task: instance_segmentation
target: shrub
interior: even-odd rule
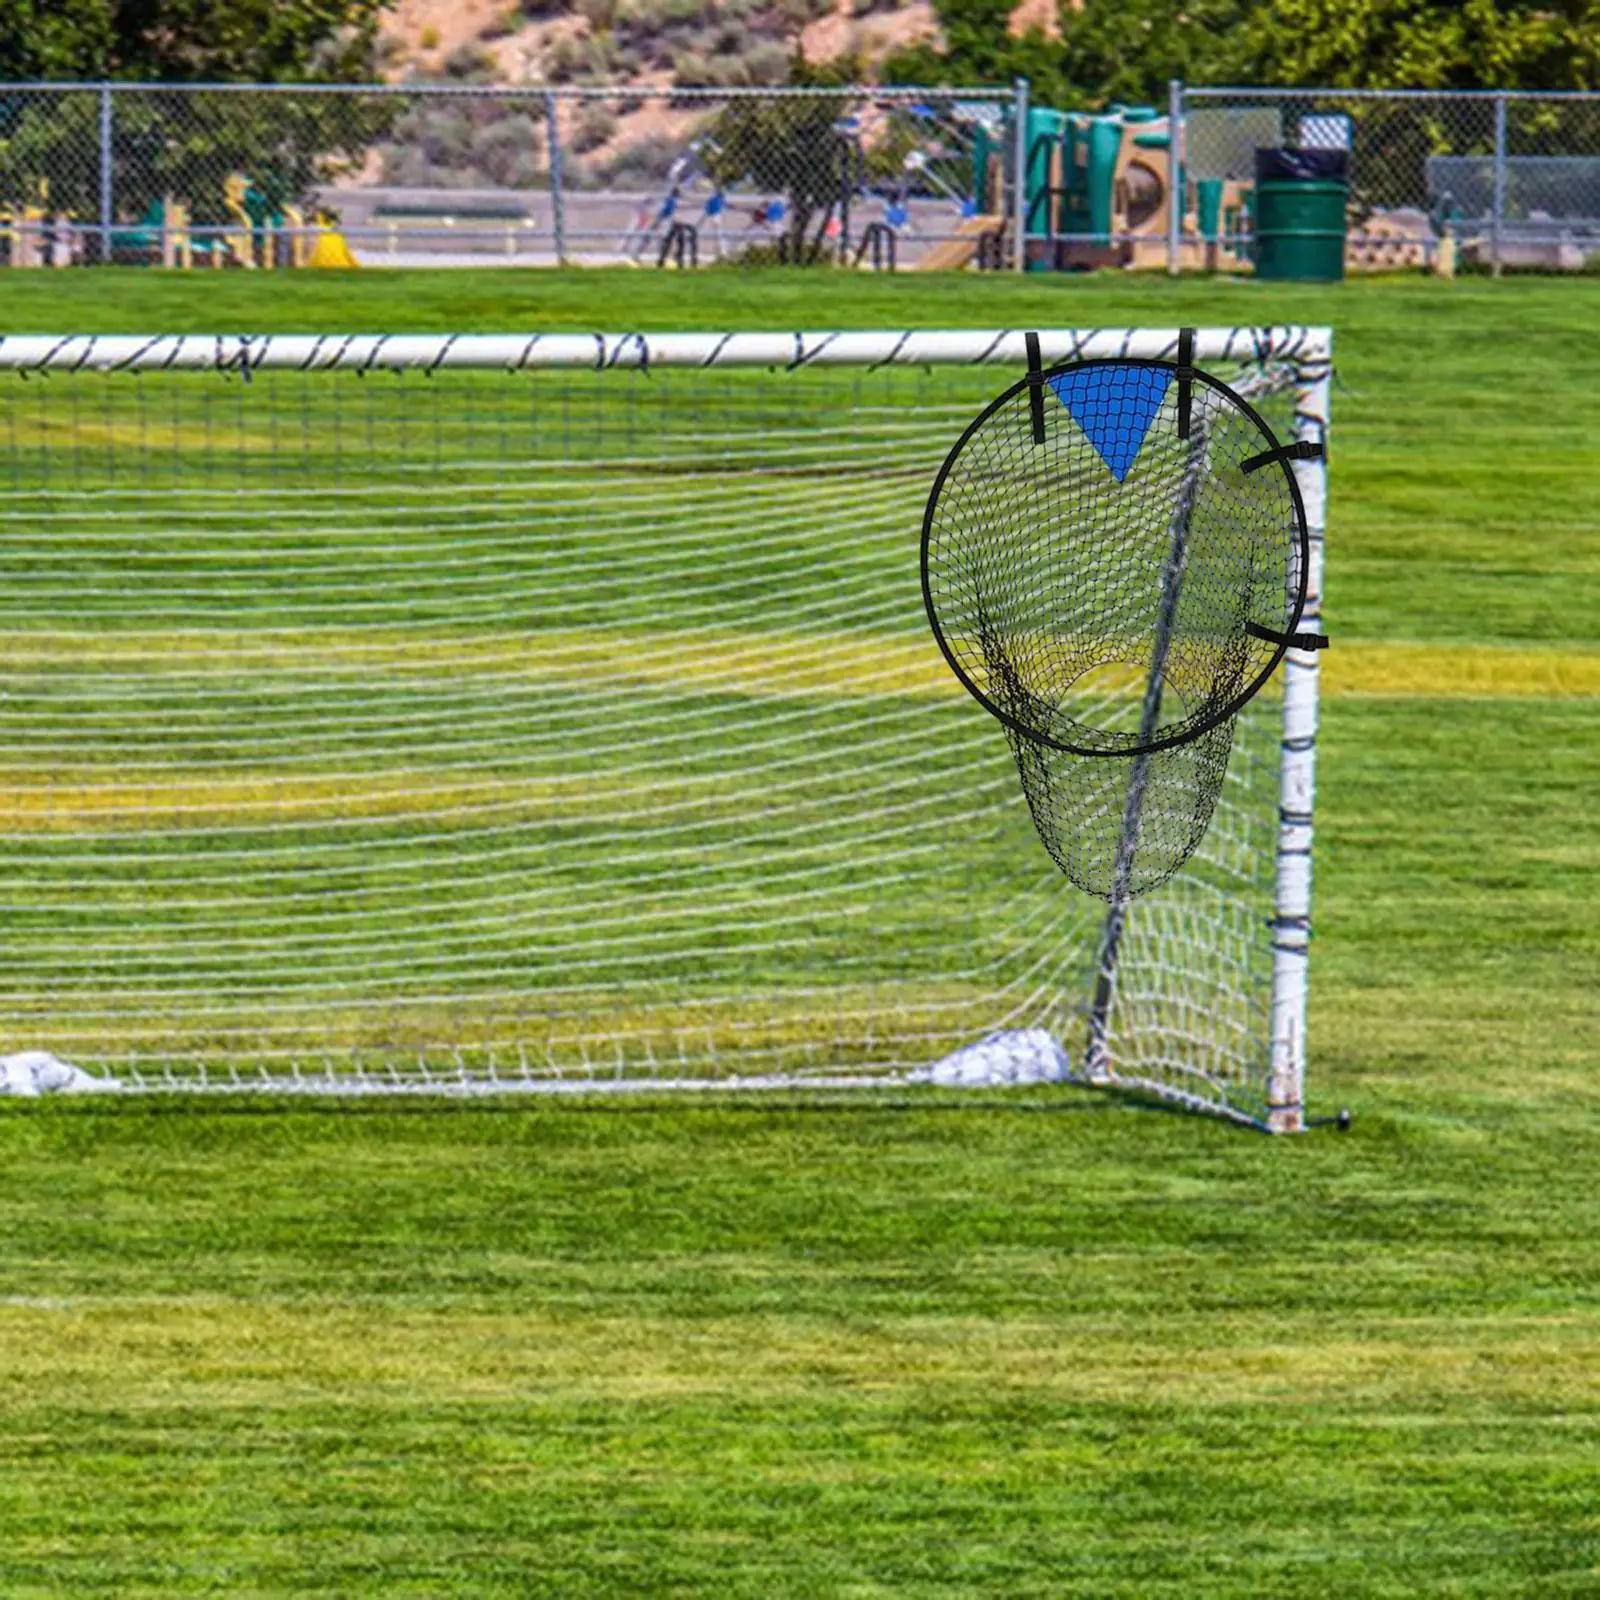
[[[711,66],[707,58],[691,48],[674,57],[672,85],[679,88],[704,86],[713,82]]]
[[[523,20],[523,14],[518,6],[512,5],[497,12],[482,30],[480,37],[486,40],[500,39],[511,35],[519,29]]]
[[[419,47],[426,51],[432,51],[437,49],[442,41],[438,28],[432,25],[427,25],[421,31],[419,37]]]
[[[525,187],[541,175],[537,155],[540,145],[539,127],[530,116],[512,114],[498,117],[477,130],[472,141],[472,158],[475,166],[491,184],[506,187]]]
[[[563,35],[553,41],[546,52],[545,63],[545,76],[550,83],[559,84],[574,80],[587,66],[588,54],[585,42],[569,35]]]
[[[701,25],[714,21],[718,12],[712,0],[662,0],[663,16],[666,23]]]
[[[570,138],[571,146],[577,155],[586,154],[609,142],[616,132],[617,119],[604,104],[588,102],[580,106]]]
[[[436,166],[460,167],[470,163],[473,128],[466,112],[454,108],[428,109],[423,118],[418,143],[429,163]]]
[[[696,42],[700,36],[698,28],[685,24],[672,24],[663,28],[651,43],[654,58],[663,65],[671,66],[679,54],[696,48]]]
[[[590,37],[586,42],[585,75],[591,83],[607,83],[624,74],[626,54],[609,35]]]
[[[504,187],[516,189],[544,189],[548,180],[548,173],[544,164],[536,153],[531,151],[518,151],[505,168],[501,182]]]
[[[381,170],[383,184],[401,187],[420,187],[428,185],[430,169],[428,161],[421,149],[413,145],[392,146],[384,152]]]
[[[835,0],[778,0],[777,11],[782,20],[792,30],[803,28],[806,24],[829,14],[835,10]],[[864,9],[860,0],[856,0],[853,8],[858,14]],[[892,6],[896,0],[885,0]]]
[[[771,40],[758,43],[746,53],[743,59],[747,82],[753,86],[779,86],[788,82],[791,69],[791,52],[783,45]]]
[[[684,88],[700,86],[726,88],[782,85],[789,80],[791,66],[790,53],[782,44],[769,40],[750,42],[747,34],[740,34],[740,46],[734,52],[694,50],[684,52],[674,64],[674,87]],[[721,35],[717,42],[722,43],[728,35]]]
[[[452,49],[443,59],[442,70],[447,77],[461,81],[482,82],[491,79],[495,75],[496,65],[494,56],[476,41],[466,41]]]
[[[610,159],[587,168],[589,176],[603,185],[621,187],[633,185],[648,186],[662,184],[683,151],[683,140],[669,135],[653,135],[633,142],[621,148]]]

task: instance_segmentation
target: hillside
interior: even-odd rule
[[[544,0],[400,0],[390,17],[383,45],[384,72],[392,79],[469,75],[511,83],[759,86],[786,83],[796,51],[813,64],[854,56],[869,72],[891,49],[939,36],[931,0],[886,5],[870,0],[583,0],[577,5],[546,4]],[[1037,0],[1023,0],[1023,5],[1037,11]]]
[[[891,50],[940,37],[932,0],[886,5],[879,0],[580,0],[577,6],[524,0],[397,0],[378,50],[384,76],[396,84],[606,87],[617,92],[563,104],[561,138],[567,184],[576,189],[628,193],[651,192],[671,181],[707,116],[706,105],[635,92],[693,86],[736,88],[779,86],[791,81],[797,58],[815,64],[850,60],[869,78]],[[413,190],[542,188],[548,180],[548,151],[541,101],[431,100],[413,106],[395,125],[394,138],[366,169],[363,181]],[[1053,0],[1020,0],[1013,25],[1036,27]]]

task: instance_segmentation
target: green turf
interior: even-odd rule
[[[1592,699],[1440,695],[1334,695],[1324,709],[1310,1046],[1316,1109],[1355,1108],[1353,1132],[1271,1142],[1211,1123],[1069,1099],[1066,1109],[454,1109],[44,1105],[0,1114],[0,1593],[1578,1596],[1600,1593],[1600,1045],[1600,955],[1591,892],[1600,858],[1600,704]],[[1594,394],[1600,283],[1364,281],[1329,290],[1153,281],[819,280],[802,275],[177,276],[13,273],[4,317],[12,329],[510,328],[1330,321],[1338,332],[1327,620],[1336,643],[1463,645],[1597,648],[1589,591],[1600,563]]]

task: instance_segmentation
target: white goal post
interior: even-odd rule
[[[127,1089],[354,1092],[995,1086],[1087,1081],[1288,1132],[1303,1127],[1318,656],[1297,650],[1241,718],[1228,780],[1208,839],[1180,877],[1127,911],[1103,1052],[1090,1072],[1085,1030],[1106,909],[1065,882],[1036,843],[1003,733],[948,674],[922,613],[917,560],[922,508],[939,462],[977,410],[1026,368],[1024,330],[551,335],[4,336],[0,347],[0,1059],[56,1061]],[[1198,330],[1195,361],[1249,389],[1279,437],[1326,441],[1332,334],[1314,326]],[[1176,329],[1039,330],[1044,362],[1176,355]],[[1305,629],[1320,627],[1326,463],[1294,462],[1312,534]]]

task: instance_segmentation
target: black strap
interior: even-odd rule
[[[1043,380],[1038,332],[1029,331],[1025,334],[1028,368],[1029,396],[1033,443],[1043,445],[1045,441],[1043,398]]]
[[[1192,385],[1194,377],[1193,356],[1195,332],[1194,328],[1182,328],[1179,333],[1177,373],[1178,389],[1178,430],[1180,438],[1187,440],[1190,434]]]
[[[1321,459],[1324,455],[1324,445],[1318,441],[1295,441],[1246,459],[1239,464],[1241,472],[1248,475],[1271,463],[1279,461]]]
[[[1288,634],[1268,629],[1246,619],[1245,629],[1252,636],[1267,642],[1286,645],[1291,648],[1314,651],[1328,648],[1331,643],[1327,635],[1307,632]]]

